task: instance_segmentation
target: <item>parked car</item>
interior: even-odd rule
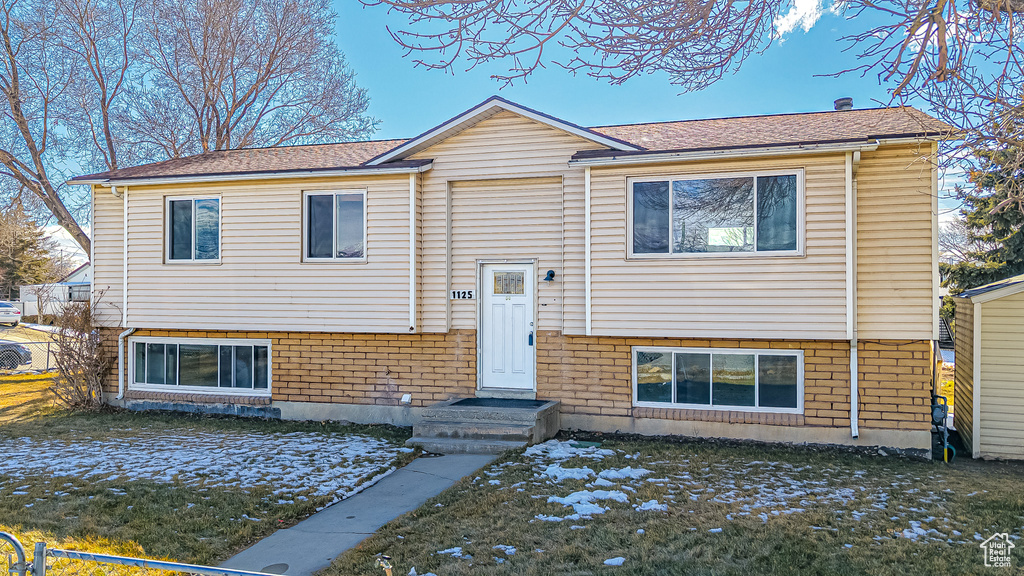
[[[21,320],[21,316],[22,314],[19,308],[8,302],[0,302],[0,323],[5,323],[13,326],[17,326]]]
[[[0,369],[12,370],[22,365],[27,365],[32,363],[32,356],[31,351],[28,347],[18,343],[6,340],[0,340]]]

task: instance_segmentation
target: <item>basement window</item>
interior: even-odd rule
[[[133,389],[141,390],[202,392],[223,394],[269,395],[271,378],[270,345],[269,340],[231,340],[150,338],[152,339],[130,339],[132,352],[131,365]]]
[[[668,348],[662,347],[634,347],[633,354],[634,405],[649,407],[669,407],[760,412],[803,413],[803,352],[789,350],[715,349]]]
[[[801,247],[802,172],[746,173],[708,176],[687,176],[628,180],[628,205],[630,234],[629,257],[642,258],[696,256],[799,255]]]

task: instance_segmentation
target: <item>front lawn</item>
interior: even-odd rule
[[[291,525],[330,503],[354,493],[415,456],[403,446],[408,431],[391,427],[349,426],[327,423],[301,423],[107,411],[96,414],[69,413],[55,408],[46,391],[48,381],[4,378],[0,382],[0,531],[13,532],[29,549],[33,541],[46,540],[53,546],[91,551],[165,558],[194,563],[216,563],[277,529]]]
[[[1019,551],[1024,530],[1024,465],[959,461],[953,465],[832,449],[618,438],[593,447],[553,441],[504,456],[474,478],[467,478],[416,511],[391,522],[374,536],[336,560],[325,576],[374,573],[375,554],[391,555],[395,574],[479,575],[498,574],[779,574],[895,575],[1000,574],[1012,571],[984,567],[979,543],[996,532],[1009,532]],[[1024,555],[1014,559],[1014,571],[1024,564]]]

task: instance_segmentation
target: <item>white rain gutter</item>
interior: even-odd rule
[[[603,166],[660,163],[675,161],[688,161],[716,159],[806,154],[816,154],[875,150],[879,145],[877,141],[863,141],[851,143],[811,144],[797,145],[689,151],[642,154],[625,154],[618,156],[574,159],[569,161],[569,166]],[[898,140],[894,139],[886,142],[895,142]]]
[[[127,327],[118,336],[118,391],[117,400],[122,400],[125,393],[125,338],[134,332],[135,328],[127,328],[128,276],[128,208],[127,187],[119,194],[116,185],[111,185],[111,193],[115,196],[121,198],[123,203],[123,218],[122,222],[123,234],[122,250],[123,254],[122,273],[123,278],[122,293],[122,326]]]
[[[592,192],[591,183],[591,167],[587,165],[584,169],[585,185],[585,195],[584,199],[585,203],[585,335],[589,336],[592,335],[592,243],[591,233],[592,229],[591,212],[591,196]]]
[[[415,332],[417,327],[416,289],[417,281],[416,250],[416,210],[417,188],[417,173],[410,173],[409,176],[409,332]]]
[[[180,184],[257,180],[289,179],[302,178],[325,177],[354,174],[373,175],[414,174],[426,172],[432,168],[432,162],[420,166],[408,167],[383,168],[373,167],[358,167],[342,169],[295,171],[267,172],[240,174],[221,174],[175,177],[131,178],[119,179],[71,180],[65,183],[71,185],[88,185],[93,184],[107,186]]]
[[[855,439],[859,437],[859,372],[857,310],[857,213],[856,209],[857,193],[856,176],[860,161],[860,150],[847,152],[845,161],[846,239],[846,282],[847,312],[847,337],[850,342],[850,416],[851,436]]]

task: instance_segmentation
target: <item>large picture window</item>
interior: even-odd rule
[[[633,352],[634,384],[635,404],[642,406],[670,407],[675,406],[693,409],[726,409],[730,410],[801,413],[803,408],[803,351],[777,351],[716,349],[655,348],[637,347]]]
[[[745,174],[725,177],[675,178],[631,180],[629,196],[632,234],[630,255],[640,257],[667,255],[742,253],[798,253],[800,246],[798,219],[801,180],[799,172],[778,174]]]
[[[217,262],[220,258],[220,198],[168,198],[167,203],[167,260],[178,262]]]
[[[264,395],[269,394],[270,382],[270,346],[268,341],[260,340],[155,339],[131,341],[134,355],[132,382],[135,388],[142,389],[205,391],[218,394],[235,393]]]
[[[330,260],[349,261],[365,259],[365,194],[362,190],[325,193],[307,193],[305,200],[305,260]]]

